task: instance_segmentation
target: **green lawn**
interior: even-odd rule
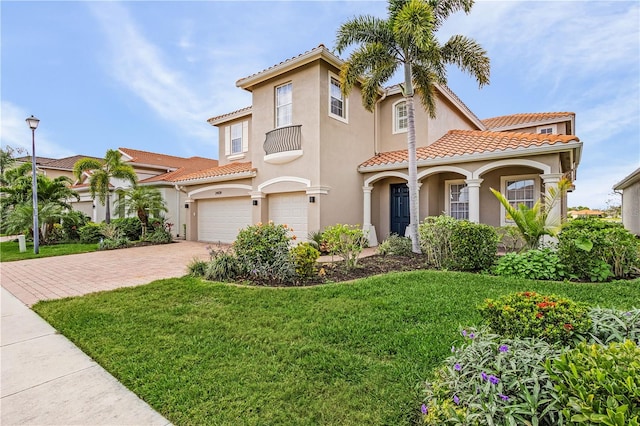
[[[39,303],[34,309],[133,391],[176,425],[228,424],[339,425],[409,425],[419,412],[418,385],[440,361],[449,355],[451,346],[460,343],[459,326],[477,324],[480,318],[475,308],[485,298],[525,290],[556,294],[595,305],[622,308],[640,306],[640,280],[602,284],[547,283],[460,273],[418,271],[392,274],[347,283],[305,288],[275,288],[241,287],[186,278],[157,281],[147,285],[77,298]]]
[[[27,259],[48,257],[53,256],[58,256],[96,251],[99,246],[95,243],[91,243],[87,244],[81,243],[57,244],[53,245],[39,245],[39,254],[33,254],[33,242],[27,242],[26,247],[26,252],[22,253],[19,252],[19,245],[17,241],[0,242],[0,262],[7,262]]]

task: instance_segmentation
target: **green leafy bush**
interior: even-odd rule
[[[171,243],[173,240],[172,234],[163,227],[158,227],[151,232],[147,232],[142,238],[142,241],[145,241],[157,244],[164,244]]]
[[[495,229],[498,237],[498,247],[505,251],[506,253],[519,252],[525,247],[526,243],[519,229],[515,226],[502,226]]]
[[[309,243],[305,242],[306,243],[301,243],[291,249],[296,274],[300,279],[305,280],[310,278],[316,275],[317,260],[320,254],[320,252]]]
[[[463,220],[458,220],[445,215],[435,217],[427,217],[419,226],[420,243],[422,251],[426,255],[429,265],[438,269],[448,269],[468,271],[483,270],[489,269],[494,263],[497,250],[497,235],[493,227],[482,224],[478,224]]]
[[[575,348],[564,353],[557,359],[547,361],[546,366],[558,394],[557,398],[565,418],[569,419],[572,424],[597,424],[627,426],[640,424],[640,349],[635,342],[628,340],[623,343],[612,343],[607,346],[582,343]]]
[[[102,233],[104,224],[98,224],[90,222],[85,225],[79,228],[78,232],[81,242],[86,243],[96,243],[103,239],[104,237]]]
[[[130,246],[131,242],[125,237],[120,236],[113,238],[105,238],[101,240],[98,244],[98,250],[110,250],[124,248]]]
[[[65,239],[65,235],[63,227],[60,223],[54,223],[51,227],[50,231],[47,238],[47,243],[51,243],[60,242],[64,240]]]
[[[189,276],[203,278],[207,270],[208,266],[210,262],[196,258],[193,258],[187,266],[188,274]]]
[[[596,308],[592,308],[588,313],[592,323],[592,327],[589,334],[589,338],[597,343],[607,344],[611,342],[622,342],[628,339],[640,344],[640,309],[635,308],[627,311],[623,311],[614,309]]]
[[[487,299],[479,308],[481,315],[494,332],[506,337],[539,338],[551,343],[570,343],[576,335],[585,335],[591,329],[591,321],[588,315],[589,306],[553,295],[546,296],[531,292],[522,292],[503,296],[497,299]]]
[[[140,240],[142,232],[142,224],[138,217],[128,217],[126,218],[111,219],[111,223],[114,224],[121,231],[124,236],[133,241]]]
[[[79,229],[85,225],[89,222],[89,218],[79,211],[71,210],[64,213],[61,219],[61,223],[62,225],[65,238],[69,241],[76,241],[80,240]]]
[[[328,247],[330,253],[341,257],[344,261],[346,270],[356,267],[359,255],[367,244],[366,238],[362,229],[355,225],[338,224],[325,228],[323,235]]]
[[[542,340],[532,339],[504,339],[486,330],[462,330],[466,342],[459,348],[452,347],[452,353],[434,373],[432,379],[426,383],[424,403],[421,410],[423,423],[431,425],[524,425],[529,424],[552,425],[561,424],[560,411],[562,407],[556,401],[554,388],[544,364],[545,360],[558,357],[560,349]]]
[[[408,256],[412,254],[412,243],[410,238],[397,235],[398,234],[391,234],[387,239],[380,243],[377,250],[379,254],[384,256],[388,255],[403,256]]]
[[[561,263],[557,254],[549,248],[531,250],[521,253],[507,253],[499,259],[494,269],[495,274],[501,276],[508,276],[538,280],[560,280],[570,278],[565,266]]]
[[[239,232],[233,247],[236,255],[243,268],[243,272],[251,280],[265,284],[280,284],[292,281],[295,276],[295,268],[289,250],[291,238],[288,233],[293,230],[285,225],[278,225],[270,222],[266,224],[261,223],[246,227]]]
[[[559,236],[558,254],[562,263],[566,265],[570,272],[582,280],[599,281],[604,281],[612,277],[624,278],[636,273],[640,263],[638,241],[633,234],[623,228],[622,224],[595,219],[575,219],[566,224]]]

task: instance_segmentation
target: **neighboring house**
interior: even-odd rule
[[[622,191],[622,221],[625,228],[636,235],[640,235],[640,167],[615,185],[613,189],[617,191]]]
[[[186,198],[185,188],[176,182],[180,177],[199,171],[218,166],[217,160],[200,157],[192,157],[186,158],[125,148],[119,148],[123,161],[131,165],[134,169],[138,178],[138,185],[155,187],[159,189],[166,203],[168,210],[164,215],[167,221],[173,224],[172,233],[176,235],[183,235],[183,225],[186,221],[187,212],[184,207]],[[90,174],[86,173],[73,187],[80,195],[80,201],[72,203],[74,209],[84,212],[95,222],[102,222],[105,218],[106,207],[97,200],[91,198],[87,179]],[[131,184],[125,181],[114,179],[111,183],[112,188],[111,207],[111,218],[126,217],[124,210],[118,211],[115,207],[116,198],[120,196],[117,191],[129,189]]]
[[[606,216],[604,212],[599,210],[592,210],[587,209],[583,210],[576,210],[570,211],[566,214],[574,219],[579,218],[590,218],[594,217],[599,218]]]
[[[75,181],[75,177],[73,171],[74,164],[79,160],[83,158],[92,158],[100,160],[99,158],[79,155],[73,155],[75,156],[65,157],[60,159],[56,159],[45,157],[40,157],[36,156],[36,165],[37,171],[50,178],[54,179],[60,176],[67,176],[73,181]],[[29,156],[24,156],[15,159],[19,164],[26,163],[31,163],[33,157]]]
[[[187,221],[187,238],[193,240],[232,242],[241,228],[254,223],[272,221],[290,225],[299,240],[305,241],[308,233],[338,223],[359,224],[368,231],[371,245],[392,233],[404,234],[409,221],[407,154],[407,110],[399,86],[390,87],[382,92],[374,113],[367,112],[362,106],[358,87],[348,99],[340,92],[339,69],[344,62],[321,45],[314,49],[238,81],[235,85],[252,93],[252,106],[207,120],[219,131],[219,166],[178,177],[173,182],[184,187],[187,194],[185,209],[190,211]],[[583,143],[575,136],[575,114],[570,112],[518,114],[481,120],[446,86],[437,86],[437,118],[432,120],[416,100],[416,124],[420,218],[444,213],[454,217],[497,226],[508,223],[504,210],[488,188],[499,189],[511,202],[531,205],[563,177],[575,180]],[[556,214],[566,214],[566,196],[556,208]]]

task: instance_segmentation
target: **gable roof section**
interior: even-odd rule
[[[640,167],[633,172],[627,176],[622,180],[614,185],[613,189],[616,190],[623,190],[638,182],[640,182]]]
[[[567,120],[572,121],[575,119],[575,113],[571,112],[546,112],[542,113],[521,113],[490,118],[482,120],[483,123],[489,130],[496,131],[506,130],[541,125]]]
[[[214,126],[221,123],[233,120],[239,118],[251,115],[252,113],[252,105],[232,112],[213,117],[210,118],[206,121],[210,124]]]
[[[214,181],[230,180],[234,179],[252,177],[256,176],[257,169],[253,168],[251,162],[233,162],[225,165],[197,171],[192,173],[183,175],[174,181],[186,184],[202,183],[203,182]]]
[[[417,149],[417,159],[419,165],[439,164],[455,162],[473,161],[511,156],[522,155],[570,149],[570,147],[580,148],[582,144],[576,136],[507,132],[500,132],[469,130],[451,130],[441,138],[427,147],[421,147]],[[408,163],[408,150],[399,150],[379,154],[362,163],[357,169],[362,172],[398,168],[406,168]]]
[[[167,169],[175,169],[183,166],[190,162],[192,157],[190,158],[180,157],[163,154],[126,148],[117,148],[126,158],[124,159],[129,163],[144,166]]]
[[[97,160],[102,161],[103,159],[96,157],[81,155],[73,155],[75,156],[65,157],[60,159],[56,159],[45,157],[40,157],[36,156],[36,165],[43,168],[53,169],[60,170],[72,171],[75,163],[79,160],[85,158],[89,158]],[[32,158],[29,156],[22,157],[16,158],[16,161],[25,162],[31,162]]]
[[[250,76],[240,79],[236,82],[236,86],[251,92],[254,86],[271,78],[312,62],[321,58],[338,68],[344,63],[341,59],[332,53],[321,43],[319,46],[311,50],[282,62]]]

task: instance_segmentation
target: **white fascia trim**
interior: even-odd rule
[[[149,168],[153,169],[162,170],[166,173],[174,171],[178,169],[179,167],[166,166],[150,164],[132,162],[128,162],[126,163],[130,165],[133,167]]]
[[[178,180],[174,182],[176,183],[188,186],[199,184],[219,182],[235,180],[239,179],[252,178],[258,174],[254,171],[250,171],[248,172],[243,172],[225,175],[212,177],[200,178],[188,180]]]
[[[475,154],[468,154],[457,156],[423,160],[418,160],[417,165],[419,167],[457,163],[482,161],[489,160],[513,157],[523,157],[541,154],[567,151],[571,149],[576,149],[580,150],[582,146],[582,142],[569,143],[543,146],[534,148],[524,148],[512,149],[496,152],[490,152]],[[397,163],[364,167],[358,167],[359,173],[365,173],[388,170],[393,170],[406,169],[408,166],[408,162]]]
[[[304,185],[309,188],[311,187],[311,182],[309,179],[292,176],[281,176],[283,177],[274,178],[266,181],[259,185],[257,189],[258,191],[262,192],[264,188],[273,184],[284,182],[295,182],[300,183]]]
[[[339,58],[333,54],[323,46],[318,47],[296,57],[285,61],[279,64],[251,76],[241,79],[236,82],[236,86],[246,90],[251,91],[251,87],[278,75],[282,74],[321,58],[338,68],[340,68],[344,62]]]
[[[570,115],[558,117],[545,120],[541,120],[528,122],[506,126],[489,128],[491,129],[488,130],[497,132],[504,131],[514,130],[531,127],[536,127],[548,125],[553,124],[558,124],[558,123],[570,120],[573,127],[573,121],[574,117]],[[575,129],[572,128],[572,131],[575,132]]]
[[[215,185],[209,186],[202,188],[197,189],[193,191],[187,192],[187,198],[191,198],[199,193],[219,189],[244,189],[248,191],[252,191],[252,187],[250,185],[238,184],[223,184],[221,185]]]
[[[252,107],[249,108],[230,113],[226,115],[216,118],[211,118],[206,121],[213,126],[217,126],[234,120],[252,115]]]
[[[613,189],[616,190],[623,190],[628,187],[637,182],[640,181],[640,167],[633,172],[622,180],[614,185]]]
[[[123,151],[119,148],[118,151],[119,153],[120,151],[121,155],[129,159],[129,161],[133,159],[134,158],[130,156]]]

